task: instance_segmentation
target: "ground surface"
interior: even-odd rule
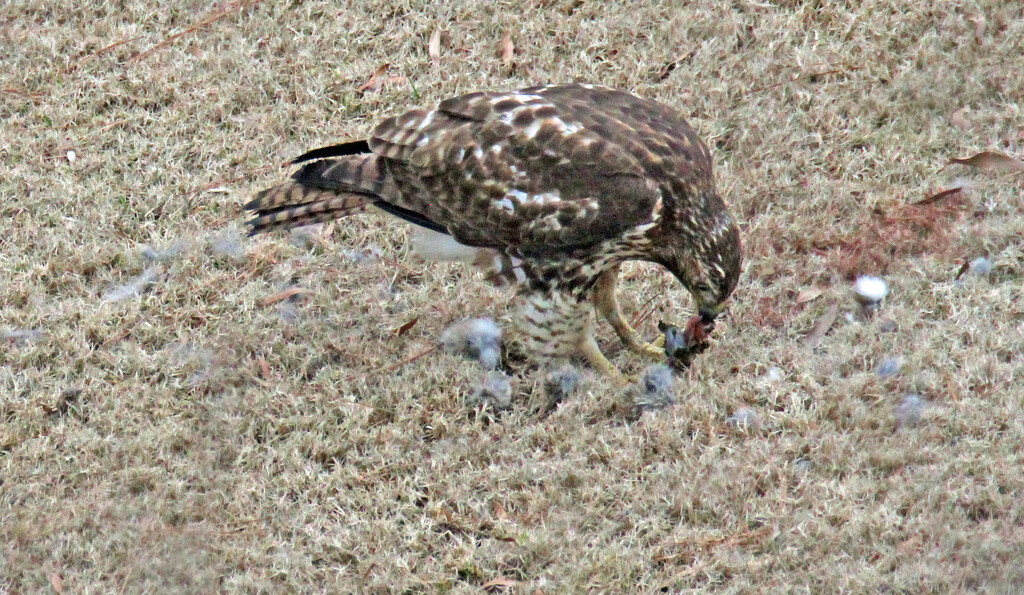
[[[1024,157],[1024,13],[1013,2],[862,3],[855,13],[829,3],[755,2],[650,3],[562,1],[514,2],[171,2],[129,2],[4,2],[0,7],[0,525],[0,592],[119,592],[581,592],[720,591],[901,592],[1018,591],[1024,579],[1024,492],[1022,175],[948,163],[986,150]],[[310,147],[363,136],[382,117],[459,92],[580,79],[620,87],[678,106],[713,147],[719,187],[742,223],[748,260],[733,306],[690,376],[677,384],[678,406],[629,420],[626,391],[593,377],[549,415],[539,377],[524,370],[513,379],[514,408],[490,417],[465,404],[485,372],[472,361],[436,351],[406,364],[458,319],[489,314],[507,327],[507,296],[461,265],[419,265],[408,258],[405,227],[380,215],[352,219],[306,236],[241,238],[238,205],[284,174],[279,164]],[[652,338],[658,319],[684,321],[692,305],[682,289],[654,267],[638,266],[624,274],[624,305]],[[861,317],[848,289],[857,274],[881,274],[892,291],[874,317]],[[600,340],[617,364],[635,371],[641,366],[603,326]],[[759,414],[763,428],[739,433],[726,420],[743,406]],[[993,270],[957,275],[962,263],[985,255]],[[928,206],[911,204],[957,186]]]

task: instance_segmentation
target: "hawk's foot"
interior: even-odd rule
[[[623,318],[616,296],[616,286],[618,274],[617,266],[605,272],[599,279],[594,296],[595,305],[603,317],[608,320],[627,349],[642,356],[658,360],[665,359],[665,353],[663,348],[664,340],[663,335],[651,343],[644,342],[638,332]]]
[[[579,349],[590,365],[602,375],[609,377],[621,384],[628,384],[635,382],[635,378],[624,374],[604,356],[592,334],[588,332],[580,344]]]

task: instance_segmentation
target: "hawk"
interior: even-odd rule
[[[491,280],[516,286],[519,327],[528,348],[543,360],[582,354],[600,373],[619,374],[601,352],[594,338],[594,306],[631,351],[664,358],[664,351],[644,342],[623,318],[616,297],[617,274],[623,261],[638,260],[660,264],[669,270],[695,298],[700,317],[696,334],[705,338],[736,284],[741,265],[741,246],[737,224],[714,187],[711,153],[681,115],[671,107],[618,90],[589,84],[564,84],[532,87],[510,92],[477,92],[447,99],[431,110],[416,109],[380,122],[368,139],[311,150],[292,161],[302,165],[289,181],[262,191],[243,208],[255,215],[248,223],[252,234],[328,221],[377,208],[407,221],[423,230],[413,240],[415,250],[429,260],[468,260],[486,268]]]

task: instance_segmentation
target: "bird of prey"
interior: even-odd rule
[[[663,359],[665,351],[643,341],[622,316],[615,293],[620,264],[631,259],[657,263],[668,269],[694,297],[699,313],[698,342],[704,340],[736,284],[742,264],[738,226],[714,187],[711,153],[680,114],[668,106],[619,90],[585,83],[528,87],[510,92],[476,92],[444,100],[433,110],[417,109],[382,121],[367,140],[314,149],[293,160],[301,166],[288,181],[263,191],[243,207],[255,215],[248,223],[252,234],[333,220],[376,208],[410,222],[422,230],[413,240],[415,250],[429,260],[469,260],[485,268],[492,281],[516,285],[519,327],[528,349],[543,361],[581,354],[600,372],[618,376],[618,371],[602,354],[594,338],[595,310],[608,320],[629,350]]]

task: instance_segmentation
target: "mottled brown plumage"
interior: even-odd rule
[[[634,350],[651,354],[663,352],[642,344],[622,318],[614,295],[617,269],[624,260],[644,260],[667,266],[693,295],[706,322],[713,320],[734,288],[740,270],[741,252],[737,226],[714,189],[711,155],[693,130],[673,108],[620,91],[592,85],[571,84],[528,88],[508,93],[473,93],[445,100],[434,110],[414,110],[382,122],[367,140],[314,150],[295,160],[304,164],[288,182],[262,192],[244,208],[255,212],[251,232],[289,228],[351,215],[373,206],[451,238],[458,244],[475,248],[474,261],[486,264],[492,277],[517,283],[521,301],[521,318],[527,341],[543,357],[559,357],[581,352],[602,371],[615,372],[594,343],[592,303],[613,325],[624,342]]]

